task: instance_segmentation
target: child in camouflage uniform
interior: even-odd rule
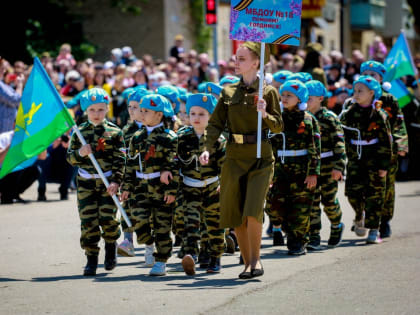
[[[328,242],[328,247],[336,247],[341,241],[344,228],[344,223],[341,222],[342,213],[337,196],[338,186],[338,181],[342,179],[346,160],[344,138],[344,133],[340,121],[336,115],[321,105],[327,93],[325,86],[319,81],[315,80],[305,83],[309,93],[308,106],[308,110],[314,115],[318,122],[321,135],[321,173],[318,179],[315,197],[311,212],[309,240],[307,248],[311,250],[317,250],[321,249],[320,241],[321,219],[321,214],[320,203],[322,202],[324,211],[331,223],[331,230]]]
[[[403,113],[395,97],[383,90],[382,95],[379,100],[382,101],[382,108],[388,113],[393,141],[393,147],[391,164],[386,177],[386,185],[385,200],[381,219],[380,230],[380,234],[381,238],[391,237],[391,228],[389,223],[392,218],[394,213],[395,195],[395,184],[398,168],[398,156],[405,156],[408,152],[408,137]],[[382,63],[370,60],[365,62],[361,65],[361,71],[362,75],[369,75],[373,77],[381,84],[386,73],[386,68]],[[388,83],[384,83],[384,88]]]
[[[153,243],[156,243],[156,251],[153,255],[156,261],[149,274],[153,276],[161,276],[166,274],[166,262],[170,258],[172,250],[171,230],[174,206],[178,184],[178,165],[175,157],[176,153],[177,135],[171,130],[167,129],[168,122],[174,114],[170,103],[163,96],[156,94],[149,94],[140,99],[140,107],[142,115],[143,128],[135,133],[131,139],[127,156],[127,168],[123,190],[122,199],[127,199],[130,193],[136,195],[136,204],[132,211],[132,215],[135,219],[134,229],[137,235],[137,242],[141,244],[146,243],[146,251],[153,250]],[[151,232],[150,216],[152,217],[153,229],[153,236]]]
[[[281,225],[287,234],[287,245],[289,255],[302,255],[306,253],[305,247],[308,241],[308,235],[310,223],[310,213],[315,193],[317,178],[320,174],[320,138],[318,125],[314,117],[305,111],[307,107],[308,91],[304,83],[297,80],[288,80],[282,86],[280,91],[283,110],[282,115],[284,126],[284,132],[271,138],[273,149],[277,154],[273,184],[271,190],[271,207],[269,211],[270,218],[274,225],[273,232]]]
[[[222,136],[215,145],[215,152],[211,157],[210,163],[204,166],[200,165],[198,158],[202,151],[206,139],[205,128],[217,102],[216,98],[209,94],[200,93],[188,96],[186,105],[192,127],[182,129],[178,134],[178,145],[177,154],[183,179],[179,189],[183,192],[184,220],[186,233],[184,250],[186,254],[181,262],[187,275],[195,275],[195,265],[199,251],[198,244],[200,237],[200,222],[203,218],[209,236],[210,262],[206,273],[216,273],[221,271],[220,258],[224,251],[224,230],[219,227],[220,220],[219,197],[219,176],[221,167],[225,154],[225,140]]]
[[[387,114],[381,107],[381,102],[377,100],[383,95],[379,82],[372,77],[363,75],[353,83],[354,99],[340,116],[345,133],[346,151],[348,159],[345,192],[348,199],[355,212],[354,230],[358,236],[365,236],[365,228],[370,229],[367,240],[367,244],[376,244],[381,242],[378,232],[384,204],[387,172],[391,166],[392,150],[392,136]]]
[[[102,235],[105,241],[105,260],[104,265],[106,270],[112,270],[116,265],[116,242],[120,235],[119,223],[116,219],[116,209],[111,196],[116,194],[122,181],[125,162],[125,157],[123,150],[125,146],[122,131],[115,125],[109,122],[104,118],[108,110],[109,96],[103,89],[94,88],[87,91],[81,98],[81,109],[87,113],[88,121],[81,124],[78,128],[88,144],[82,146],[75,133],[72,136],[67,155],[67,160],[71,165],[79,167],[77,179],[77,193],[78,207],[81,224],[81,234],[80,243],[87,257],[87,262],[84,272],[85,276],[96,275],[99,250],[98,244]],[[104,174],[111,184],[106,188],[88,157],[90,153],[94,155]]]
[[[139,105],[140,99],[145,95],[149,94],[149,91],[144,88],[138,88],[136,89],[130,88],[131,92],[127,97],[128,103],[128,110],[130,118],[130,122],[122,129],[125,143],[128,147],[132,136],[137,131],[142,127],[141,116]],[[119,244],[118,249],[118,254],[122,256],[133,257],[135,256],[133,240],[133,236],[134,228],[133,226],[129,228],[122,218],[121,223],[124,234],[124,240]],[[134,220],[131,214],[131,208],[133,207],[135,200],[134,194],[132,194],[130,199],[127,200],[125,210],[133,225]],[[129,151],[127,146],[126,151]]]

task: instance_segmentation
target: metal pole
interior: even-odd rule
[[[106,188],[110,187],[109,186],[109,183],[94,156],[91,152],[88,156],[92,162],[95,168],[102,180]],[[116,195],[115,194],[111,196],[113,200],[118,209],[126,222],[128,227],[132,227],[132,226],[131,222],[122,206],[119,201]],[[77,126],[73,126],[73,130],[77,135],[82,145],[83,145],[87,144],[83,136]]]
[[[259,86],[259,100],[263,98],[263,90],[264,74],[265,44],[264,42],[261,43],[260,61],[260,65]],[[258,115],[258,120],[257,141],[257,158],[261,158],[261,145],[262,125],[262,114],[259,110]]]

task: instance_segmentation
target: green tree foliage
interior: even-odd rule
[[[204,22],[204,1],[200,0],[189,0],[191,18],[192,22],[190,26],[190,30],[194,37],[194,47],[197,51],[202,52],[208,51],[211,37],[211,27],[206,26]]]

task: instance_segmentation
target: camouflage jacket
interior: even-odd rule
[[[139,127],[137,122],[136,121],[132,121],[134,122],[129,123],[124,126],[122,130],[124,138],[125,144],[128,146],[132,137],[136,131],[137,131],[142,127]]]
[[[408,136],[403,114],[401,108],[399,107],[398,102],[394,96],[384,91],[380,99],[382,102],[382,107],[388,115],[392,134],[393,138],[393,153],[397,153],[399,151],[408,152]]]
[[[177,156],[179,163],[179,167],[183,175],[198,180],[204,180],[212,177],[219,176],[221,170],[221,166],[225,158],[225,149],[226,141],[224,137],[220,136],[214,147],[214,153],[210,155],[209,164],[203,166],[199,161],[199,157],[203,151],[204,144],[207,137],[205,132],[199,139],[192,127],[184,127],[178,131],[178,137]]]
[[[163,184],[167,195],[176,195],[178,186],[179,174],[176,156],[177,135],[172,131],[164,128],[164,125],[156,128],[148,135],[147,129],[143,127],[132,135],[127,154],[127,162],[125,175],[124,179],[123,190],[133,192],[139,180],[144,180],[136,177],[136,172],[148,174],[168,171],[172,173],[173,178],[168,185]]]
[[[378,169],[387,170],[390,166],[392,151],[392,141],[391,130],[386,112],[378,106],[374,108],[370,106],[366,108],[352,102],[348,107],[340,116],[344,131],[346,146],[346,151],[349,163],[360,161],[361,164],[373,169]],[[377,143],[369,145],[365,145],[359,146],[351,143],[354,141],[360,140],[365,141],[371,141],[377,139]],[[359,130],[360,134],[360,139],[357,131],[355,129]]]
[[[81,133],[85,139],[87,144],[90,144],[94,155],[103,172],[112,171],[112,175],[108,178],[108,182],[114,182],[118,184],[122,184],[125,162],[125,156],[124,152],[125,144],[121,129],[114,124],[104,119],[104,122],[96,126],[87,121],[78,126]],[[67,153],[67,160],[71,165],[80,167],[88,173],[91,174],[98,174],[88,156],[82,157],[79,154],[79,150],[82,146],[80,141],[76,134],[73,133]]]
[[[227,86],[223,88],[220,98],[206,128],[207,134],[207,138],[205,144],[205,150],[207,150],[212,154],[216,143],[221,133],[227,128],[228,132],[234,134],[256,134],[258,125],[258,113],[256,109],[256,102],[258,98],[259,78],[250,86],[246,86],[242,79],[238,82]],[[283,127],[283,123],[281,117],[278,92],[274,87],[265,84],[263,92],[263,97],[267,104],[266,109],[267,117],[262,120],[262,130],[266,132],[270,131],[276,133],[282,131]],[[226,154],[228,158],[241,159],[254,159],[256,156],[256,144],[239,144],[228,142],[226,148]],[[262,141],[261,146],[261,158],[268,158],[272,159],[272,149],[269,141]]]
[[[321,154],[332,151],[334,155],[332,157],[328,157],[322,158],[321,163],[321,168],[324,164],[331,162],[334,164],[333,168],[342,172],[344,172],[346,157],[345,151],[344,134],[342,126],[340,121],[336,115],[331,111],[327,110],[327,109],[323,107],[318,111],[314,115],[318,122],[321,135]]]
[[[320,175],[320,168],[321,160],[320,158],[321,144],[318,124],[314,116],[307,112],[298,110],[291,110],[284,109],[282,116],[284,124],[284,138],[279,134],[271,138],[273,149],[276,155],[276,165],[281,167],[282,159],[278,152],[284,150],[307,150],[307,154],[305,158],[301,157],[284,157],[284,164],[288,164],[307,163],[307,175]]]

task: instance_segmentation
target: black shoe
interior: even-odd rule
[[[251,279],[252,277],[252,271],[244,271],[240,273],[238,277],[241,279]]]
[[[281,231],[275,231],[272,233],[273,237],[273,246],[281,246],[285,245],[284,239],[283,235]]]
[[[64,194],[60,194],[60,200],[64,201],[62,200],[68,200],[69,198],[68,199],[68,194],[66,193]]]
[[[181,246],[182,242],[182,238],[180,236],[176,235],[175,236],[175,240],[173,245],[174,247],[178,247]]]
[[[207,268],[209,266],[210,260],[210,256],[207,250],[208,249],[202,249],[204,250],[200,251],[198,258],[198,261],[200,268]]]
[[[319,234],[312,234],[314,235],[310,235],[310,239],[308,245],[307,243],[307,248],[308,250],[312,250],[316,251],[317,250],[321,250],[322,248],[321,243],[321,239]]]
[[[178,252],[177,255],[177,256],[179,259],[183,259],[184,255],[185,257],[185,252],[184,247],[181,247]]]
[[[117,263],[116,248],[116,242],[112,242],[114,243],[105,243],[105,259],[104,264],[105,270],[112,270],[116,267]]]
[[[343,234],[345,226],[344,223],[340,223],[339,226],[340,227],[334,228],[336,227],[331,227],[330,236],[328,242],[328,246],[329,248],[333,248],[339,245],[342,239]]]
[[[304,244],[303,241],[295,239],[293,236],[293,238],[289,235],[287,244],[288,250],[288,255],[294,255],[298,256],[299,255],[305,255],[306,253],[306,249]]]
[[[46,198],[45,192],[46,194],[46,189],[41,189],[43,188],[39,189],[38,190],[38,196],[37,201],[44,201],[48,200]]]
[[[207,273],[220,273],[221,267],[220,258],[212,257],[211,256],[209,265],[207,269]]]
[[[258,277],[263,275],[264,273],[264,271],[261,261],[260,262],[261,268],[259,269],[251,269],[251,276],[254,277]]]
[[[95,276],[98,263],[98,256],[87,255],[87,263],[84,269],[84,271],[83,275],[86,276]]]
[[[389,221],[382,221],[380,225],[380,229],[379,230],[381,239],[382,238],[389,238],[392,234],[391,226],[390,225]]]
[[[230,254],[234,254],[235,252],[235,244],[234,240],[230,235],[226,235],[225,240],[226,238],[226,245],[225,252]]]
[[[29,201],[23,199],[19,196],[16,196],[14,199],[15,202],[18,203],[27,204]]]

